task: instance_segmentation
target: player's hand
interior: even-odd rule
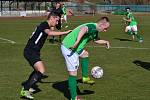
[[[106,43],[106,49],[110,49],[110,44],[108,40]]]
[[[72,50],[75,48],[71,47],[68,49]]]
[[[72,30],[68,30],[67,32],[66,30],[66,34],[70,33],[71,31],[72,33]]]

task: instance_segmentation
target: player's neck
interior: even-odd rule
[[[101,31],[98,27],[98,24],[96,22],[96,30],[100,32]]]

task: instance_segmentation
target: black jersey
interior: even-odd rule
[[[35,51],[40,52],[40,51],[44,44],[47,38],[48,34],[43,31],[46,29],[50,29],[50,28],[47,21],[44,22],[43,22],[38,26],[37,26],[35,30],[32,34],[32,35],[29,39],[27,44],[25,48],[31,49]]]

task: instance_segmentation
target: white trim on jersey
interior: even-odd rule
[[[44,34],[41,32],[37,39],[36,39],[35,43],[36,45],[42,36]]]

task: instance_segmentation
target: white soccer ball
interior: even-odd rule
[[[101,67],[97,66],[96,66],[91,69],[91,73],[92,77],[97,78],[101,78],[103,75],[103,69]]]

